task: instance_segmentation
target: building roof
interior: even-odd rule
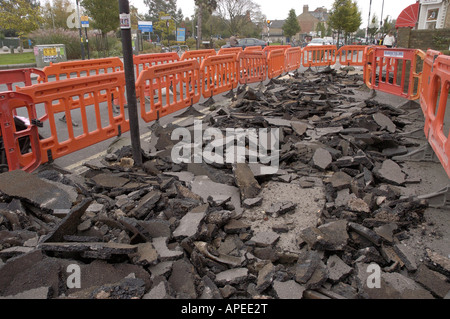
[[[285,20],[270,20],[272,21],[272,25],[269,27],[272,29],[281,29],[283,26],[285,22]]]

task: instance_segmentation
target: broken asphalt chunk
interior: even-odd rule
[[[174,238],[178,238],[195,237],[199,230],[200,224],[206,216],[209,206],[210,205],[206,204],[195,208],[186,214],[180,221],[180,223],[173,233]]]
[[[332,162],[333,160],[331,154],[326,150],[322,148],[318,148],[320,149],[317,149],[313,157],[313,162],[314,166],[322,170],[326,170]]]
[[[385,161],[384,161],[381,168],[377,170],[378,169],[374,169],[374,173],[375,173],[377,177],[386,182],[391,183],[395,185],[403,185],[405,182],[406,175],[403,173],[401,168],[398,164],[391,160],[387,160]]]
[[[255,178],[252,171],[247,164],[243,163],[237,163],[234,168],[234,173],[236,184],[239,188],[242,201],[246,199],[253,198],[257,197],[261,190],[261,187],[258,182]]]
[[[309,227],[305,229],[300,232],[300,237],[309,245],[310,249],[319,250],[325,250],[336,251],[343,250],[347,244],[348,239],[347,228],[347,222],[344,220],[338,220],[340,221],[331,222],[323,225],[318,228],[314,227]]]
[[[351,222],[349,222],[348,225],[350,230],[352,230],[370,241],[374,244],[378,246],[380,246],[382,241],[382,238],[375,233],[374,231],[359,224]]]
[[[50,213],[57,209],[70,209],[72,206],[71,198],[67,192],[51,183],[39,178],[35,175],[20,170],[17,170],[1,174],[0,175],[0,192],[1,192],[11,197],[22,199],[32,204],[41,209]]]

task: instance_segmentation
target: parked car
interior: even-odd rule
[[[321,38],[315,38],[311,40],[307,45],[308,46],[318,46],[327,45],[327,41]]]
[[[238,42],[238,47],[242,47],[244,49],[247,47],[257,46],[261,46],[263,48],[267,46],[267,42],[265,42],[265,41],[253,38],[245,38],[243,39],[239,39]],[[228,42],[226,45],[222,46],[222,48],[231,48],[230,44]]]

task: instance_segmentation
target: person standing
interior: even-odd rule
[[[234,34],[232,37],[231,35],[230,41],[230,45],[231,47],[235,47],[239,44],[236,36]]]
[[[385,38],[384,37],[383,45],[384,45],[389,48],[390,48],[394,47],[396,39],[395,38],[393,35],[392,31],[391,30]]]

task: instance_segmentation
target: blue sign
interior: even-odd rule
[[[153,26],[151,21],[139,21],[138,24],[138,30],[139,30],[145,33],[146,32],[153,32]]]
[[[184,28],[177,28],[177,42],[185,42],[186,40],[186,29]]]
[[[81,19],[81,27],[88,28],[89,28],[89,17],[87,16],[81,16],[80,21]]]

